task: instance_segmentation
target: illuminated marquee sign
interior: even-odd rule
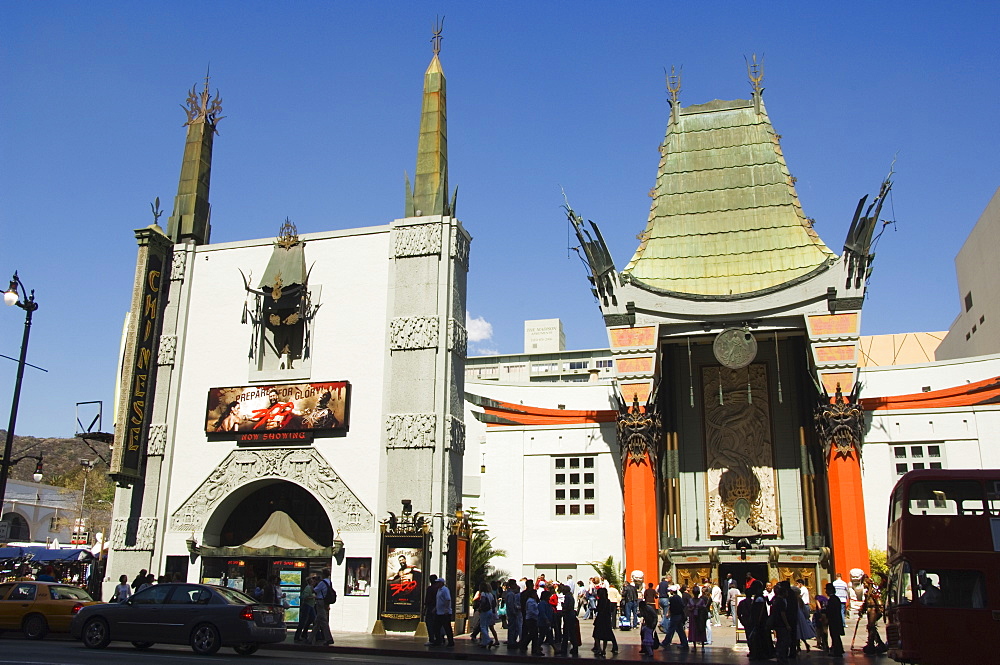
[[[241,442],[278,443],[309,443],[314,433],[348,430],[350,402],[350,383],[345,381],[325,382],[244,387],[213,388],[209,390],[206,411],[205,430],[209,435],[227,434]]]
[[[167,240],[148,230],[143,230],[136,233],[140,241],[140,265],[137,270],[127,345],[127,361],[123,366],[122,390],[123,398],[118,412],[114,452],[110,471],[113,478],[121,485],[126,486],[141,478],[146,442],[153,403],[153,391],[157,366],[157,349],[162,327],[160,316],[162,308],[162,294],[166,289],[163,270],[166,260]]]

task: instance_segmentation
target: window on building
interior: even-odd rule
[[[595,474],[591,472],[563,472],[566,470],[595,469],[595,456],[560,456],[552,458],[552,475],[555,486],[553,490],[554,504],[554,515],[559,516],[596,516],[596,497]]]
[[[970,311],[973,306],[973,301],[971,291],[966,294],[964,301],[966,311]]]
[[[613,367],[613,360],[609,359],[603,360],[596,360],[596,368],[609,368]]]
[[[911,470],[930,469],[944,469],[944,446],[940,443],[926,443],[894,446],[892,451],[895,465],[896,475],[900,476]]]
[[[570,371],[575,370],[587,369],[589,366],[589,361],[572,361],[568,363]]]

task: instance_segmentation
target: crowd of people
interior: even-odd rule
[[[860,620],[867,618],[866,654],[886,651],[877,627],[882,617],[881,593],[886,580],[878,574],[863,577],[860,597],[840,575],[813,598],[805,579],[765,583],[750,576],[738,583],[730,575],[722,584],[704,578],[700,584],[677,584],[666,574],[657,584],[634,581],[623,584],[621,590],[603,579],[548,581],[543,574],[534,580],[523,578],[481,585],[471,598],[469,636],[481,649],[504,647],[535,655],[576,655],[583,643],[579,621],[592,619],[593,652],[600,658],[619,651],[615,628],[640,630],[642,655],[649,658],[655,649],[676,647],[685,652],[712,644],[712,629],[728,618],[729,626],[744,629],[750,659],[787,661],[803,651],[814,651],[840,658],[844,652],[842,639],[852,601]],[[454,601],[443,580],[433,575],[424,600],[429,636],[427,646],[454,646],[452,627]],[[498,635],[497,628],[507,631],[505,640]]]

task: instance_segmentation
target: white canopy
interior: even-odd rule
[[[276,511],[271,514],[258,533],[239,547],[262,549],[273,547],[285,549],[303,549],[320,550],[324,548],[310,538],[295,522],[288,514],[282,511]]]

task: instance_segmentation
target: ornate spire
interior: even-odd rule
[[[436,58],[440,53],[444,17],[441,18],[436,20],[433,30],[433,35],[431,39],[432,44],[433,54]]]
[[[217,91],[214,99],[209,90],[210,75],[206,72],[203,89],[199,94],[196,84],[189,92],[186,103],[181,105],[188,117],[184,125],[188,128],[179,184],[173,212],[168,221],[167,233],[173,242],[192,241],[196,244],[208,243],[210,235],[210,209],[209,196],[212,152],[214,136],[217,132],[216,125],[221,118],[221,98]]]
[[[412,190],[407,178],[405,216],[436,215],[454,215],[455,198],[448,202],[447,133],[446,110],[446,81],[439,57],[443,17],[434,24],[432,42],[433,56],[424,76],[423,101],[418,146],[417,165]]]
[[[217,89],[215,98],[212,98],[209,87],[210,75],[207,70],[205,78],[203,90],[198,94],[195,84],[189,92],[186,105],[182,105],[187,115],[187,120],[183,126],[187,126],[198,123],[208,123],[216,133],[216,126],[218,121],[225,117],[219,115],[222,110],[222,101]]]
[[[759,63],[756,54],[754,53],[751,60],[745,59],[747,66],[748,75],[752,88],[752,99],[754,103],[755,110],[759,115],[760,111],[760,105],[763,89],[761,83],[764,77],[763,60],[763,54]]]
[[[677,71],[672,65],[669,74],[665,73],[666,84],[667,90],[670,96],[671,114],[671,121],[676,122],[680,110],[679,99],[679,93],[681,89],[681,71]]]

